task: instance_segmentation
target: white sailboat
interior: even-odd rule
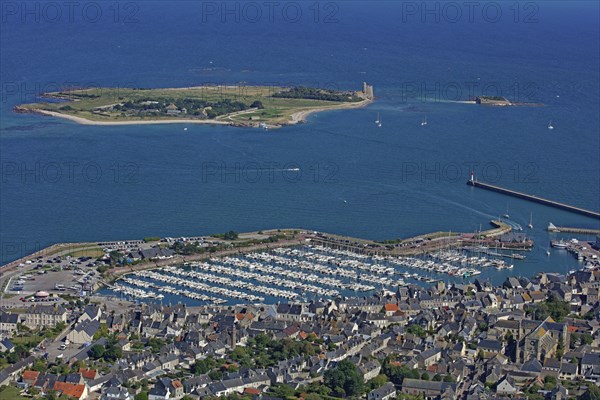
[[[382,119],[380,118],[378,118],[378,127],[382,127]]]
[[[533,229],[532,218],[532,213],[530,213],[530,220],[528,226],[529,229]]]
[[[509,219],[510,217],[509,213],[508,212],[508,204],[507,202],[507,207],[506,212],[503,216],[504,218]]]
[[[380,122],[380,116],[378,111],[377,115],[377,119],[375,120],[375,124],[379,124]]]
[[[421,126],[423,126],[427,125],[427,116],[426,113],[423,119],[422,118]]]
[[[555,129],[554,128],[553,123],[552,125],[552,121],[551,119],[548,125],[548,129],[551,130]]]

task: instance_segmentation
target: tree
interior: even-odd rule
[[[557,381],[556,377],[549,375],[544,378],[544,390],[553,390],[557,385]]]
[[[135,396],[134,399],[135,400],[148,400],[148,393],[146,392],[141,392]]]
[[[388,378],[385,374],[380,374],[372,379],[368,382],[369,386],[369,389],[372,390],[376,389],[388,382]]]
[[[359,394],[362,391],[364,383],[362,375],[354,364],[347,360],[343,360],[334,368],[327,371],[324,376],[324,384],[331,389],[332,389],[335,394],[339,396],[351,396]]]
[[[576,347],[579,341],[579,335],[575,333],[572,333],[569,338],[569,344],[570,348],[572,348]]]
[[[209,378],[213,380],[221,380],[223,377],[223,373],[219,370],[213,370],[208,373]]]
[[[588,390],[584,393],[578,397],[578,400],[600,400],[600,389],[597,385],[592,384],[588,386]]]
[[[534,306],[531,306],[529,309],[534,319],[538,320],[542,320],[550,316],[551,316],[554,321],[561,322],[570,312],[570,306],[568,302],[563,301],[559,299],[554,296],[550,296],[547,300]]]
[[[479,350],[477,354],[477,360],[481,361],[484,360],[485,356],[483,351],[481,350]]]
[[[111,361],[113,362],[121,358],[122,356],[122,349],[118,347],[115,345],[110,345],[106,350],[104,355],[104,359],[107,361]]]
[[[593,338],[591,334],[587,333],[583,333],[581,336],[581,341],[583,345],[588,345],[592,343],[593,342]]]
[[[419,379],[420,377],[419,371],[416,369],[410,369],[405,366],[394,365],[390,364],[390,360],[385,360],[382,370],[383,372],[394,384],[401,385],[405,377],[406,378],[415,379]]]
[[[559,360],[561,360],[564,354],[564,350],[563,341],[561,340],[560,339],[557,346],[556,357]]]
[[[435,374],[432,379],[432,381],[436,381],[438,382],[442,380],[442,379],[441,375],[437,374]]]
[[[100,327],[93,336],[93,340],[96,341],[103,337],[108,337],[110,333],[106,324],[104,323],[103,322],[100,326]]]
[[[261,101],[260,100],[256,100],[249,106],[252,108],[264,109],[264,107]]]
[[[429,381],[427,380],[429,380],[429,376],[425,371],[421,376],[421,380]]]
[[[238,233],[232,230],[230,230],[224,234],[224,239],[229,240],[236,240],[238,237]]]
[[[110,261],[111,265],[114,265],[118,263],[121,259],[123,257],[121,253],[115,250],[116,251],[112,251],[109,253]]]
[[[96,343],[90,350],[90,357],[91,357],[97,360],[103,357],[105,353],[105,347],[101,345],[97,344]]]
[[[47,369],[47,366],[45,361],[42,359],[36,359],[32,367],[32,370],[44,373]]]
[[[409,325],[407,329],[407,332],[415,335],[421,338],[425,338],[426,336],[426,332],[424,328],[419,325],[415,324],[411,324],[413,325]]]
[[[196,375],[202,375],[207,373],[216,367],[217,365],[215,361],[212,357],[208,357],[202,360],[197,360],[192,368],[192,372]]]
[[[294,396],[294,389],[291,387],[285,384],[278,384],[280,385],[275,385],[271,388],[270,392],[275,396],[273,397],[285,398],[283,399],[288,398]]]

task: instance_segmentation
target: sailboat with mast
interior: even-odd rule
[[[508,202],[507,204],[506,212],[503,216],[504,218],[509,219],[510,217],[508,210]]]
[[[380,118],[378,118],[378,127],[382,127],[382,119]]]
[[[548,128],[549,130],[553,130],[554,128],[553,123],[552,125],[552,120],[550,120],[550,122],[548,124]]]
[[[425,113],[423,120],[422,118],[421,126],[423,126],[427,125],[427,116]]]
[[[530,213],[530,218],[528,226],[529,229],[533,229],[532,218],[532,213]]]
[[[375,124],[379,125],[378,124],[380,123],[380,116],[378,111],[377,115],[377,119],[375,120]]]

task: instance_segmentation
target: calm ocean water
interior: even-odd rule
[[[319,2],[283,2],[272,14],[259,3],[229,2],[226,10],[220,2],[133,2],[121,2],[118,14],[113,3],[85,3],[89,7],[59,14],[44,2],[35,2],[28,14],[19,2],[3,8],[0,45],[2,96],[0,127],[1,186],[0,233],[3,263],[55,242],[208,234],[232,229],[244,231],[275,227],[299,227],[378,239],[409,236],[436,230],[471,231],[488,226],[491,219],[508,211],[515,223],[526,226],[532,212],[535,229],[530,233],[539,246],[512,272],[491,272],[494,281],[512,273],[528,275],[541,270],[567,271],[578,264],[570,255],[554,252],[549,258],[545,254],[550,237],[545,229],[548,223],[598,228],[599,221],[465,186],[471,169],[483,180],[594,210],[600,210],[599,27],[597,2],[532,2],[513,5],[483,2],[472,14],[458,3],[430,3],[430,10],[420,10],[421,2]],[[201,126],[159,126],[93,127],[32,115],[19,115],[11,112],[13,105],[32,100],[42,91],[66,86],[175,87],[208,83],[293,84],[359,89],[364,81],[374,84],[378,100],[366,109],[322,113],[310,117],[308,123],[268,132],[256,129]],[[545,107],[489,108],[451,102],[482,94],[502,94],[516,101],[543,103]],[[373,122],[379,112],[384,122],[380,129]],[[428,126],[419,125],[426,113]],[[550,120],[556,129],[546,129]]]

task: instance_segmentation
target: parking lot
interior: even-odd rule
[[[91,258],[83,257],[76,258],[67,256],[63,257],[56,256],[45,258],[39,257],[29,261],[21,267],[19,273],[14,275],[7,286],[6,292],[21,297],[26,297],[37,294],[39,295],[27,300],[47,301],[53,297],[52,295],[68,294],[79,297],[83,291],[87,295],[93,290],[98,274]]]

